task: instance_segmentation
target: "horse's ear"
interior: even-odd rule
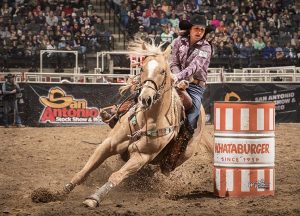
[[[171,49],[172,49],[171,45],[167,45],[169,46],[167,47],[163,54],[166,59],[168,59],[171,53]]]
[[[142,43],[142,48],[143,50],[147,50],[147,48],[145,44],[145,42]]]

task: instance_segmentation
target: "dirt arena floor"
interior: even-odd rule
[[[103,126],[73,127],[39,128],[0,128],[0,215],[39,215],[44,216],[71,215],[140,215],[144,216],[151,215],[159,216],[171,215],[296,215],[300,216],[300,124],[278,124],[276,130],[276,192],[275,197],[216,198],[213,193],[213,169],[212,160],[207,152],[200,149],[198,153],[182,166],[177,168],[168,178],[159,173],[152,174],[146,167],[137,174],[129,178],[108,195],[99,208],[90,209],[83,206],[81,202],[99,186],[106,182],[110,174],[124,163],[117,156],[109,159],[91,175],[84,184],[76,188],[65,201],[61,201],[46,203],[32,203],[31,198],[32,191],[40,187],[59,189],[70,180],[75,173],[81,169],[96,147],[95,143],[100,143],[105,137],[110,128]],[[207,125],[209,132],[213,134],[213,126]]]

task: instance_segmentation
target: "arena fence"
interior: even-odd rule
[[[126,83],[129,77],[140,73],[140,65],[145,58],[142,56],[136,56],[129,52],[119,51],[97,53],[97,66],[91,74],[82,73],[78,67],[77,62],[78,55],[77,51],[69,52],[75,55],[75,67],[72,73],[46,73],[41,63],[41,69],[39,73],[29,72],[23,72],[15,71],[11,73],[16,75],[16,79],[20,84],[23,90],[22,94],[18,95],[18,101],[22,114],[22,118],[27,125],[36,126],[43,126],[77,124],[90,124],[101,123],[98,114],[100,108],[114,104],[118,104],[121,98],[118,92],[118,88]],[[290,66],[288,67],[251,68],[237,69],[231,72],[226,71],[222,68],[209,68],[208,77],[208,84],[205,96],[204,105],[207,113],[206,117],[208,122],[212,122],[213,114],[212,106],[215,101],[274,101],[276,104],[276,122],[300,122],[300,67]],[[73,101],[72,104],[68,104],[61,110],[56,110],[52,107],[48,108],[48,114],[52,116],[51,121],[41,121],[41,116],[46,110],[47,101],[51,100],[48,96],[54,92],[59,97],[71,96]],[[0,90],[0,123],[2,118],[2,105],[1,100],[2,96]],[[4,82],[4,76],[8,73],[0,73],[0,82]],[[56,50],[46,50],[41,56],[46,52],[55,54]],[[68,112],[71,116],[63,117]],[[55,101],[50,101],[52,105],[55,105]],[[54,109],[51,115],[50,108]],[[63,53],[60,49],[58,52]]]
[[[207,83],[209,84],[216,83],[282,83],[286,84],[293,83],[300,83],[300,68],[293,67],[295,68],[290,67],[290,69],[276,68],[272,68],[272,70],[269,68],[260,68],[260,72],[253,68],[247,68],[239,71],[235,70],[233,73],[224,71],[223,68],[209,68]],[[88,74],[77,72],[78,70],[74,68],[74,73],[57,73],[23,72],[10,72],[16,76],[17,82],[45,83],[64,83],[83,84],[81,83],[90,84],[99,84],[103,83],[118,84],[122,84],[126,83],[127,79],[132,76],[139,74],[139,68],[131,68],[130,73],[126,74],[104,74],[100,73]],[[0,81],[3,81],[6,73],[0,73]],[[99,72],[95,70],[94,72]]]
[[[127,96],[121,97],[117,89],[124,83],[78,83],[74,84],[64,81],[60,82],[21,82],[22,93],[18,95],[18,102],[24,123],[30,126],[48,126],[88,124],[103,124],[99,115],[99,109],[121,103],[120,102]],[[214,117],[213,104],[217,101],[257,101],[262,102],[267,101],[271,101],[275,102],[276,122],[300,122],[300,83],[210,83],[207,87],[204,97],[204,105],[206,112],[206,121],[211,123]],[[1,101],[2,95],[0,95],[0,123],[2,119],[2,105]]]

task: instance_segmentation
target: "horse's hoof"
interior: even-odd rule
[[[86,207],[95,208],[99,206],[99,204],[96,200],[90,199],[85,199],[87,200],[83,201],[83,203]]]

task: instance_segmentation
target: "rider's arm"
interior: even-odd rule
[[[199,54],[196,56],[194,58],[191,62],[188,67],[187,67],[179,73],[175,74],[175,77],[176,75],[178,81],[184,80],[185,79],[195,74],[195,73],[200,74],[206,74],[207,72],[207,68],[203,67],[206,65],[207,67],[209,62],[210,62],[211,52],[211,47],[208,43],[208,45],[202,46],[200,51],[199,49]]]
[[[176,74],[180,72],[180,66],[179,62],[180,62],[179,56],[180,40],[179,38],[178,38],[174,40],[174,43],[172,49],[172,57],[170,65],[170,68],[173,74]]]

